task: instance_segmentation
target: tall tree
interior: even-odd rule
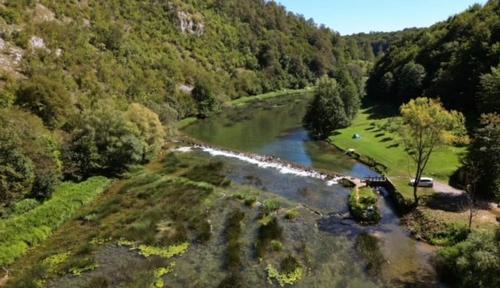
[[[418,205],[418,194],[417,196],[418,185],[428,162],[435,149],[440,145],[453,140],[453,136],[460,134],[465,130],[464,123],[464,118],[461,113],[453,111],[447,111],[439,101],[426,98],[417,98],[402,106],[400,110],[403,120],[403,124],[400,130],[400,134],[406,150],[416,166],[413,188],[414,200],[415,207]]]
[[[469,148],[469,152],[467,158],[467,162],[477,163],[479,176],[477,183],[477,189],[479,196],[487,198],[493,198],[500,199],[500,115],[495,113],[482,115],[480,123],[480,127],[476,129],[472,144]]]
[[[478,104],[480,111],[487,112],[491,112],[500,111],[500,65],[496,68],[492,68],[491,73],[485,74],[481,76],[480,84],[480,88],[478,94]]]
[[[306,127],[310,130],[314,137],[321,139],[328,137],[333,130],[348,126],[349,120],[345,112],[344,103],[341,98],[340,93],[340,88],[336,80],[324,77],[320,80],[316,90],[314,99],[309,106],[308,110],[303,120]]]

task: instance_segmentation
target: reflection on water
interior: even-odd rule
[[[398,282],[402,286],[424,280],[424,286],[435,285],[435,274],[429,260],[432,251],[427,245],[413,240],[400,224],[400,220],[386,199],[386,191],[380,190],[382,196],[379,205],[382,211],[382,221],[377,225],[367,227],[360,225],[349,218],[347,199],[350,191],[339,185],[328,186],[323,180],[286,174],[282,174],[277,170],[264,168],[235,159],[224,157],[216,157],[225,163],[228,177],[236,183],[256,186],[261,189],[275,193],[319,211],[326,216],[318,222],[319,229],[331,237],[332,241],[337,237],[346,237],[352,241],[350,255],[366,264],[366,274],[393,283]],[[324,142],[313,141],[301,126],[301,119],[308,101],[293,99],[283,100],[288,105],[275,105],[271,107],[251,107],[230,111],[188,127],[185,132],[194,137],[214,145],[233,150],[276,156],[284,160],[312,167],[331,170],[346,175],[358,177],[377,176],[376,172],[344,155]]]
[[[187,127],[184,132],[198,139],[220,147],[238,151],[257,153],[276,157],[305,166],[331,170],[344,175],[359,177],[376,176],[377,174],[366,166],[345,155],[325,142],[313,141],[302,126],[302,118],[305,113],[309,97],[301,98],[294,97],[290,99],[280,99],[278,104],[272,104],[262,107],[258,103],[256,107],[248,107],[229,110],[210,118],[200,121],[193,125]]]

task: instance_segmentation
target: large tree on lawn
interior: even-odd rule
[[[453,142],[456,135],[463,135],[465,129],[464,124],[464,118],[461,113],[454,111],[447,111],[439,101],[426,98],[417,98],[401,106],[400,110],[403,120],[403,124],[400,130],[401,139],[410,158],[414,161],[416,168],[413,187],[414,201],[416,207],[418,204],[418,184],[422,177],[424,171],[432,154],[438,146]]]

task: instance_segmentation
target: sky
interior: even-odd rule
[[[304,15],[306,19],[313,18],[317,24],[324,24],[328,27],[345,35],[362,32],[381,31],[395,31],[411,27],[427,27],[439,21],[445,20],[449,17],[465,10],[474,3],[486,4],[487,0],[276,0],[290,11]]]

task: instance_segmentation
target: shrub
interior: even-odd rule
[[[280,268],[281,271],[279,271],[270,264],[266,268],[268,275],[268,279],[271,285],[273,279],[277,281],[281,288],[287,285],[293,285],[299,281],[303,277],[304,273],[304,268],[300,264],[293,256],[289,255],[284,259],[282,260]]]
[[[218,104],[216,99],[214,95],[214,85],[209,80],[205,79],[199,79],[196,83],[192,92],[192,95],[198,105],[198,113],[199,117],[203,118],[208,116],[212,111],[216,109]]]
[[[51,127],[56,127],[62,124],[64,119],[71,113],[71,102],[70,95],[66,88],[59,81],[44,75],[37,75],[32,78],[22,83],[17,93],[17,99],[16,103],[22,107],[28,109],[41,118],[45,123]]]
[[[40,204],[41,203],[34,199],[25,199],[16,203],[12,206],[10,216],[19,215],[20,215],[32,210],[40,205]]]
[[[272,217],[264,223],[260,221],[261,224],[258,230],[257,240],[256,247],[256,251],[257,257],[262,257],[265,253],[266,250],[270,244],[274,240],[281,240],[282,238],[283,229],[280,226],[276,217]]]
[[[378,196],[371,187],[365,187],[358,189],[358,187],[354,188],[349,197],[349,207],[352,215],[356,220],[366,224],[372,224],[376,223],[380,220],[381,216],[377,206]]]
[[[159,150],[164,136],[164,132],[157,115],[143,106],[133,104],[128,112],[121,111],[108,103],[101,103],[98,108],[84,112],[82,116],[75,117],[66,129],[71,131],[71,140],[65,150],[65,157],[67,161],[66,174],[76,177],[86,177],[102,173],[111,174],[118,174],[127,170],[130,166],[143,163],[153,157]]]
[[[108,186],[110,181],[103,177],[97,177],[78,184],[67,182],[60,185],[56,190],[52,198],[41,205],[21,215],[9,218],[0,222],[0,267],[9,264],[22,255],[31,247],[36,245],[50,236],[51,232],[73,216],[77,209],[90,202]]]
[[[473,288],[500,287],[500,279],[498,276],[500,272],[500,229],[496,227],[496,231],[480,231],[471,233],[466,240],[453,246],[444,248],[438,252],[437,261],[437,267],[442,277],[456,287],[469,287]]]
[[[3,202],[7,204],[11,202],[22,198],[30,194],[39,199],[45,199],[50,196],[61,175],[61,165],[58,146],[51,132],[45,128],[41,120],[37,117],[27,112],[14,109],[1,109],[0,115],[0,197]]]

